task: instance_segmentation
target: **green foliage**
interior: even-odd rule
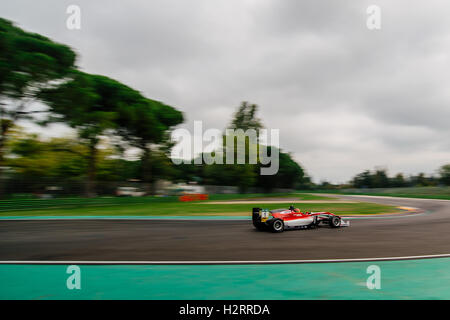
[[[86,163],[84,156],[87,152],[86,148],[74,140],[62,138],[54,138],[48,141],[40,140],[36,135],[19,133],[13,135],[9,143],[9,152],[6,158],[6,165],[11,168],[8,177],[9,184],[22,184],[23,191],[34,192],[42,192],[47,185],[55,181],[61,180],[68,181],[75,180],[81,176],[85,170]]]
[[[450,186],[450,164],[445,164],[447,165],[443,165],[439,170],[440,180],[441,183],[445,185]]]
[[[378,188],[399,187],[403,187],[410,186],[408,187],[421,186],[434,186],[438,184],[438,180],[434,176],[426,177],[424,173],[420,173],[417,175],[406,178],[400,173],[392,178],[388,177],[386,170],[382,169],[378,169],[373,172],[367,170],[355,176],[351,182],[351,186],[355,188]]]
[[[38,97],[50,107],[50,111],[54,116],[50,121],[59,121],[64,122],[79,130],[80,137],[89,140],[98,140],[98,136],[102,134],[108,129],[114,129],[117,125],[115,121],[118,119],[119,109],[138,103],[144,98],[138,92],[117,81],[103,76],[86,74],[82,72],[77,71],[72,73],[69,81],[55,88],[44,89]]]
[[[255,104],[250,104],[244,100],[241,104],[237,111],[234,115],[231,123],[230,128],[235,129],[241,129],[245,131],[249,129],[253,129],[258,130],[264,127],[263,126],[260,119],[255,116],[259,107]]]
[[[117,81],[103,76],[86,74],[81,72],[72,72],[71,80],[56,88],[46,89],[40,94],[40,98],[50,106],[50,110],[55,116],[51,121],[62,121],[77,129],[81,138],[86,139],[91,148],[90,158],[95,158],[95,150],[100,136],[109,132],[117,133],[127,140],[130,144],[144,149],[144,154],[141,164],[149,162],[148,143],[163,143],[169,128],[183,121],[182,113],[162,103],[145,98],[140,93]],[[98,174],[96,166],[95,159],[91,159],[90,169],[92,178]],[[145,166],[146,174],[151,170],[150,166]],[[106,177],[101,171],[100,176]],[[113,179],[110,176],[107,180]]]
[[[251,187],[255,187],[263,189],[268,192],[276,188],[296,188],[302,185],[304,176],[304,172],[300,165],[293,160],[290,154],[279,151],[279,171],[274,175],[260,175],[262,165],[259,158],[259,150],[262,146],[258,142],[258,138],[255,134],[255,141],[251,141],[247,135],[235,132],[235,136],[224,136],[222,149],[213,151],[211,154],[212,158],[217,154],[222,163],[194,165],[193,163],[177,166],[178,174],[176,175],[179,179],[188,181],[197,178],[203,184],[215,185],[238,186],[241,192],[247,192]],[[263,128],[261,121],[256,116],[257,109],[256,105],[243,102],[235,113],[229,129],[256,130]],[[244,148],[245,160],[245,164],[237,164],[237,158],[238,150],[237,143],[238,139],[242,139]],[[234,159],[233,164],[226,164],[226,152],[231,151]],[[234,139],[234,150],[227,150],[226,142],[230,139]],[[256,164],[250,164],[250,155],[256,152]],[[275,151],[274,148],[269,146],[267,151],[270,154]],[[203,153],[200,157],[206,157]]]
[[[117,110],[117,132],[121,136],[133,146],[140,148],[143,152],[140,163],[140,179],[145,182],[154,182],[156,178],[171,176],[176,175],[172,165],[167,156],[172,146],[169,137],[169,132],[171,128],[183,122],[183,114],[174,108],[161,102],[144,98],[132,104],[119,104]],[[152,149],[152,145],[158,144],[160,148],[156,150]],[[151,193],[152,190],[145,190]]]
[[[279,171],[274,175],[258,175],[258,181],[257,186],[264,188],[265,190],[269,190],[275,188],[300,188],[303,182],[304,176],[304,172],[301,166],[296,162],[292,159],[291,155],[287,153],[279,152]]]
[[[29,103],[34,101],[41,89],[51,86],[55,86],[74,68],[75,54],[69,47],[54,42],[46,37],[25,31],[17,27],[10,21],[0,18],[0,198],[4,193],[4,187],[3,183],[5,146],[7,145],[10,131],[19,120],[34,120],[33,115],[36,111],[27,109]]]
[[[10,132],[17,122],[21,120],[34,120],[33,116],[36,111],[27,108],[43,88],[57,85],[74,68],[75,54],[69,47],[56,43],[49,39],[40,35],[27,32],[17,27],[10,21],[0,18],[0,198],[4,193],[4,158]]]
[[[50,81],[63,78],[73,67],[75,62],[75,53],[68,47],[64,45],[56,43],[49,39],[40,35],[27,32],[13,25],[10,21],[0,18],[0,95],[6,97],[18,99],[35,94],[38,89],[48,84]]]
[[[89,181],[87,193],[94,194],[93,180],[97,178],[107,181],[118,179],[124,176],[114,171],[118,165],[128,166],[128,162],[121,162],[117,159],[111,159],[98,163],[100,155],[97,146],[103,134],[118,133],[129,144],[141,148],[145,151],[140,163],[147,173],[151,171],[150,160],[150,144],[163,144],[162,153],[169,153],[171,145],[168,141],[168,131],[184,120],[181,112],[163,103],[145,98],[137,91],[117,81],[104,76],[85,73],[74,69],[75,54],[69,47],[56,43],[41,35],[26,32],[4,19],[0,19],[0,99],[8,99],[8,108],[1,108],[0,161],[3,157],[6,132],[20,119],[28,119],[35,111],[26,111],[26,102],[37,97],[49,107],[50,116],[44,123],[63,122],[76,129],[82,141],[84,150],[76,156],[81,159]],[[64,166],[60,169],[54,167],[52,157],[44,151],[48,146],[34,137],[29,137],[15,144],[13,151],[17,158],[11,163],[18,173],[30,177],[46,176],[45,171],[50,170],[56,175],[61,171],[66,172],[68,179],[74,171],[71,165],[63,161]],[[155,176],[174,175],[165,155],[157,154],[152,164],[155,169]],[[136,168],[130,169],[136,174]],[[42,165],[37,164],[44,159]],[[11,100],[17,100],[16,104]]]
[[[391,181],[390,185],[393,187],[404,187],[408,184],[407,183],[403,175],[404,174],[398,173],[395,177],[391,179]]]
[[[74,71],[71,75],[70,80],[55,88],[47,88],[40,93],[39,98],[47,104],[52,115],[51,121],[59,121],[67,123],[78,131],[80,138],[83,138],[90,151],[86,156],[88,161],[86,193],[89,197],[95,195],[95,183],[97,172],[97,146],[101,135],[116,127],[116,120],[118,116],[118,111],[119,106],[137,103],[143,98],[138,92],[112,79],[102,76],[89,74],[78,71]]]
[[[136,146],[141,147],[148,143],[163,143],[168,139],[167,132],[170,128],[183,122],[183,116],[181,112],[172,107],[160,102],[145,98],[135,100],[133,103],[125,103],[119,104],[116,110],[118,114],[117,121],[119,133]]]
[[[6,164],[10,167],[10,171],[8,181],[22,182],[26,186],[26,190],[36,192],[43,192],[45,187],[52,185],[66,186],[68,184],[82,183],[86,178],[86,174],[88,163],[89,148],[78,140],[69,138],[53,138],[49,140],[42,140],[36,135],[19,132],[12,136],[8,146],[9,151],[7,155]],[[120,155],[115,148],[103,143],[103,147],[98,151],[97,158],[97,180],[105,182],[111,182],[126,181],[130,179],[136,179],[138,175],[137,172],[138,163],[135,161],[129,161],[118,158]]]

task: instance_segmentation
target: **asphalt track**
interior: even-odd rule
[[[421,208],[426,214],[372,219],[354,219],[350,228],[333,229],[325,227],[316,229],[287,231],[280,234],[256,231],[249,221],[187,220],[31,220],[18,221],[6,220],[0,221],[0,261],[9,261],[153,261],[244,261],[309,260],[358,259],[450,254],[450,201],[437,200],[358,196],[343,196],[345,199]]]

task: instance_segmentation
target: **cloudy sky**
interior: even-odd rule
[[[363,170],[379,166],[387,168],[390,174],[401,172],[408,174],[423,172],[430,174],[443,164],[450,162],[450,2],[443,0],[354,1],[242,0],[151,0],[147,1],[31,0],[13,0],[0,2],[0,16],[14,21],[25,29],[43,34],[73,47],[80,56],[78,64],[84,71],[107,75],[127,84],[151,98],[163,101],[183,111],[187,117],[186,127],[191,128],[194,120],[203,120],[205,128],[224,128],[241,101],[249,101],[260,105],[260,115],[266,127],[280,129],[280,143],[283,150],[288,151],[301,163],[316,182],[325,179],[335,182],[344,182]],[[69,30],[66,26],[66,9],[71,3],[81,7],[81,30]],[[369,30],[366,25],[368,5],[377,4],[381,10],[381,30]],[[54,127],[53,134],[61,134],[61,128]]]

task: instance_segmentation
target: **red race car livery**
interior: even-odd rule
[[[252,218],[253,224],[258,230],[270,230],[274,232],[282,232],[287,229],[315,228],[322,224],[328,225],[333,228],[337,228],[351,225],[348,221],[344,221],[341,217],[329,212],[302,212],[292,206],[288,209],[280,209],[270,210],[258,208],[253,208]]]

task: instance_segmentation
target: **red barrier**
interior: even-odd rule
[[[187,194],[179,197],[179,201],[187,202],[188,201],[193,201],[208,200],[208,194]]]

